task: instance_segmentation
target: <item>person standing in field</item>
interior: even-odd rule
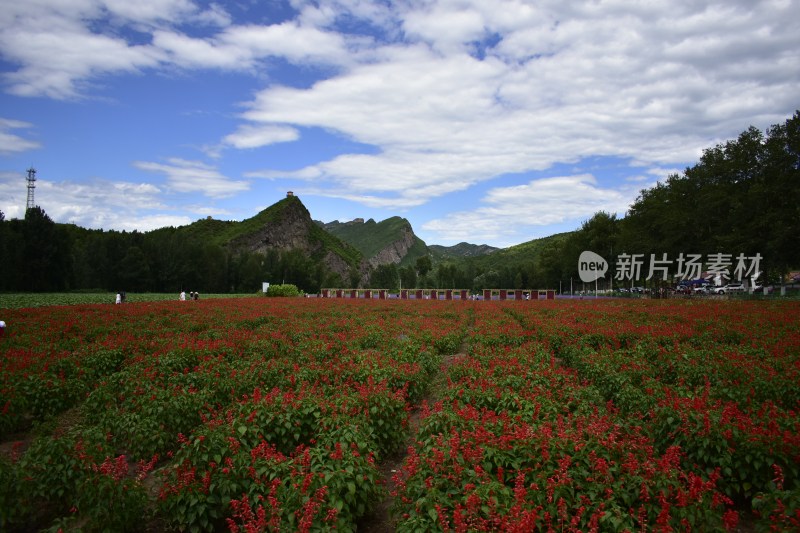
[[[2,320],[0,320],[0,338],[2,338],[4,336],[5,332],[6,323]]]
[[[121,294],[119,293],[117,293],[115,303],[117,304],[121,304]]]
[[[186,299],[186,295],[185,291],[182,290],[179,296],[179,300],[181,301],[185,301]]]

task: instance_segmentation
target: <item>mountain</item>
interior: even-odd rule
[[[506,248],[498,249],[489,254],[470,257],[468,261],[477,267],[481,267],[489,269],[504,266],[516,266],[528,262],[535,261],[541,253],[544,250],[549,246],[555,246],[559,247],[575,232],[565,232],[546,237],[532,240]]]
[[[414,263],[417,258],[428,255],[429,251],[425,243],[415,235],[410,224],[405,218],[394,216],[380,222],[370,219],[365,222],[361,217],[348,222],[335,221],[326,223],[316,222],[318,226],[331,234],[348,243],[361,252],[372,267],[383,264],[397,264],[403,266]]]
[[[490,254],[499,250],[498,248],[483,244],[479,245],[462,242],[453,246],[447,247],[439,245],[429,245],[428,247],[431,252],[434,262],[444,260],[464,258],[481,256]]]
[[[309,212],[298,197],[291,195],[263,210],[253,217],[240,222],[220,221],[209,218],[197,221],[191,225],[181,228],[188,238],[200,238],[209,243],[218,245],[233,252],[245,251],[253,253],[265,254],[269,251],[285,252],[292,251],[299,251],[314,261],[320,262],[330,271],[341,276],[343,280],[350,279],[353,271],[364,274],[368,269],[361,253],[357,249],[330,233],[325,231],[312,220]]]

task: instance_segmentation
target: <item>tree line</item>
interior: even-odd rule
[[[761,281],[779,284],[787,272],[800,266],[800,122],[800,110],[790,118],[762,132],[752,126],[734,139],[705,150],[698,163],[641,192],[624,217],[601,212],[589,219],[557,249],[548,250],[539,259],[541,266],[547,270],[551,280],[577,276],[578,256],[584,250],[591,250],[612,261],[621,254],[643,254],[645,258],[665,256],[673,260],[683,255],[696,254],[706,259],[715,254],[729,254],[735,266],[737,256],[751,257],[760,256]]]
[[[296,285],[306,291],[318,291],[322,286],[343,284],[339,277],[331,274],[323,264],[308,257],[300,251],[279,252],[273,249],[264,254],[230,250],[223,246],[192,237],[174,226],[144,233],[119,231],[91,230],[68,224],[55,224],[40,206],[26,209],[25,218],[8,220],[0,213],[0,291],[29,291],[34,292],[88,290],[140,292],[178,292],[182,290],[215,293],[242,293],[259,291],[263,281]]]

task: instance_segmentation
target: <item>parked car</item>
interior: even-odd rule
[[[744,292],[745,290],[744,285],[740,283],[730,284],[723,286],[714,288],[714,292],[717,294],[724,294],[732,292]]]
[[[693,293],[696,294],[710,294],[711,292],[708,286],[698,286],[693,289]]]

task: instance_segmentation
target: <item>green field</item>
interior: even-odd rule
[[[59,305],[94,304],[115,304],[116,293],[107,292],[80,292],[78,293],[6,293],[0,294],[0,309],[10,309]],[[130,293],[126,294],[126,303],[151,301],[179,300],[179,293]],[[256,297],[261,293],[237,294],[201,294],[200,299],[219,298],[239,298]]]

